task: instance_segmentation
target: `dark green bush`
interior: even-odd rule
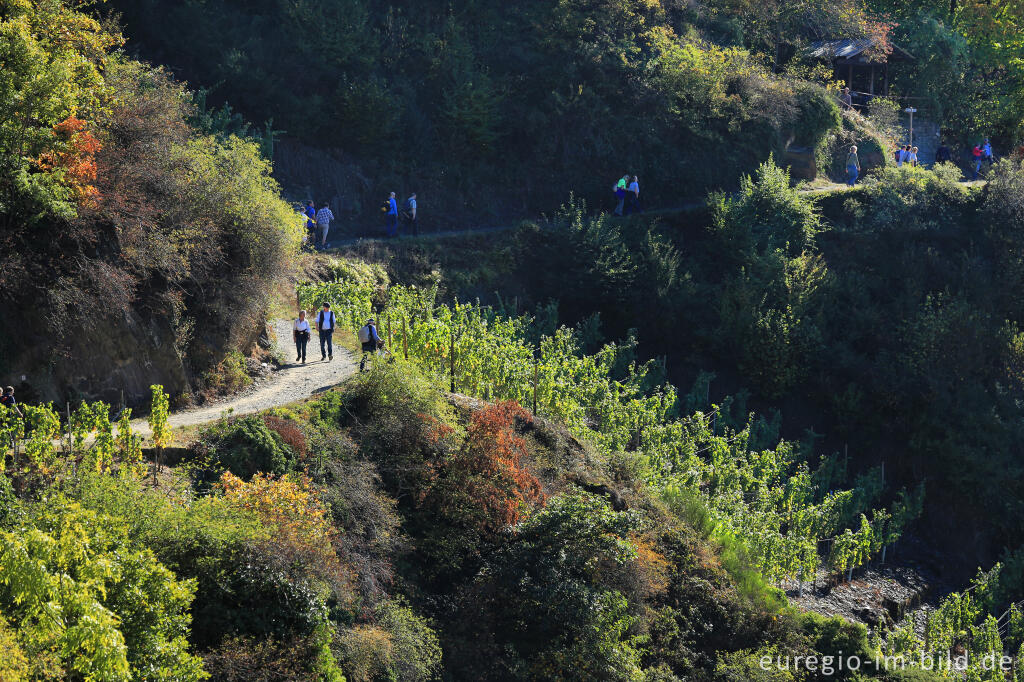
[[[279,433],[269,428],[261,416],[255,415],[222,420],[203,430],[192,449],[201,457],[205,457],[213,467],[231,472],[237,476],[247,480],[257,473],[280,475],[290,470],[296,462],[296,453],[284,441]]]

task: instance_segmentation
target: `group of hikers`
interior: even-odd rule
[[[617,204],[613,212],[615,216],[622,216],[642,212],[639,196],[638,176],[625,173],[612,188],[617,200]]]
[[[404,233],[419,236],[417,193],[411,193],[399,210],[395,192],[390,192],[389,196],[382,206],[381,210],[385,215],[385,235],[389,238],[398,236],[400,223]],[[327,201],[321,202],[318,210],[313,201],[308,201],[302,212],[306,216],[307,242],[313,246],[319,245],[322,249],[326,247],[331,223],[336,219]]]
[[[995,161],[990,139],[986,138],[981,142],[976,143],[971,150],[971,166],[973,173],[973,180],[979,179],[982,167],[985,162],[991,166]],[[918,147],[908,144],[903,145],[896,145],[892,152],[894,161],[899,168],[905,164],[914,167],[923,165],[918,155]],[[847,184],[853,187],[860,174],[861,168],[856,145],[850,147],[846,162]],[[952,162],[952,153],[948,145],[944,141],[936,151],[934,164]]]
[[[331,309],[330,303],[325,301],[316,317],[315,325],[319,338],[321,353],[321,361],[333,361],[333,334],[337,327],[336,315]],[[382,356],[386,354],[385,344],[378,334],[375,319],[369,318],[358,334],[363,353],[359,371],[365,370],[367,354],[378,354]],[[293,337],[296,347],[296,362],[306,363],[307,345],[311,336],[311,327],[306,310],[301,310],[298,317],[293,324]]]

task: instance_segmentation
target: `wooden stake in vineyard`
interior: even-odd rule
[[[407,362],[409,358],[408,353],[408,329],[406,316],[403,313],[402,323],[403,321],[403,346],[404,358]]]
[[[539,370],[538,359],[534,358],[533,388],[532,404],[534,416],[537,414],[537,396],[538,388]]]
[[[453,323],[450,335],[450,352],[449,359],[450,381],[450,390],[452,393],[456,393],[455,366],[455,327]]]

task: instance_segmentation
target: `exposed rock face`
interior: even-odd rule
[[[783,161],[789,168],[791,177],[796,180],[814,180],[817,176],[818,170],[814,150],[808,147],[799,147],[791,146],[786,149],[785,156]]]
[[[256,327],[243,333],[215,330],[191,341],[186,348],[181,348],[182,340],[165,317],[144,318],[140,313],[134,312],[125,318],[109,321],[109,325],[65,334],[63,339],[47,338],[34,333],[5,366],[0,383],[12,383],[18,387],[17,393],[23,401],[102,400],[117,406],[123,399],[128,406],[147,403],[151,384],[161,384],[171,396],[187,392],[195,388],[197,379],[207,367],[212,366],[232,348],[251,348],[260,334],[266,334],[264,323],[246,325]]]

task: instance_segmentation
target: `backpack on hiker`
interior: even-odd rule
[[[370,342],[372,338],[372,332],[369,325],[367,324],[360,329],[358,333],[358,338],[360,342],[364,344]]]

